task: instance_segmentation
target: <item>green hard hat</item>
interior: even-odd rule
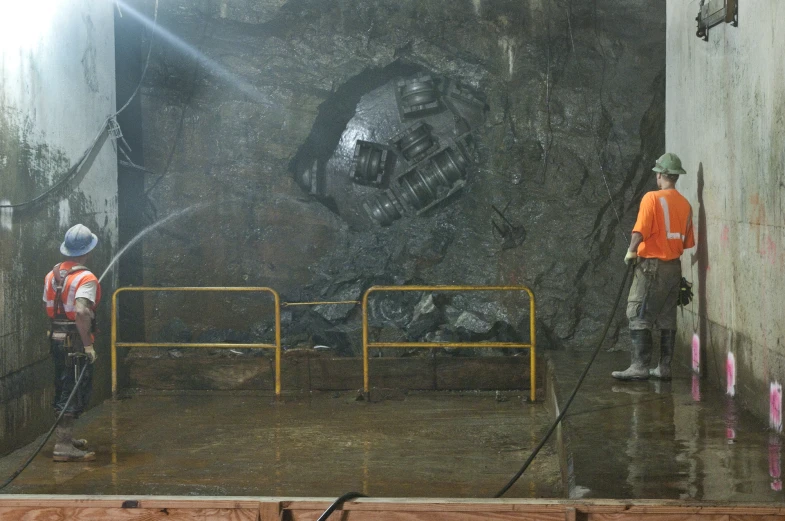
[[[655,166],[652,170],[655,172],[673,175],[682,175],[687,173],[682,167],[681,160],[676,154],[670,153],[665,153],[656,161]]]

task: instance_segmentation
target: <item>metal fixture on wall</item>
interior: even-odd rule
[[[354,168],[350,174],[350,178],[357,184],[367,185],[379,187],[383,185],[387,172],[389,172],[395,157],[380,144],[361,140],[357,140],[354,153]]]
[[[704,41],[708,41],[708,37],[709,29],[724,22],[729,23],[734,27],[738,27],[738,9],[737,0],[701,0],[699,8],[699,12],[696,18],[697,24],[697,29],[696,36],[703,39]]]
[[[319,164],[317,159],[313,159],[311,163],[295,171],[295,180],[300,185],[303,190],[312,195],[322,195],[325,190],[325,182],[323,169],[319,169]]]
[[[447,100],[454,100],[459,101],[480,111],[486,107],[485,99],[482,99],[466,86],[456,81],[447,81],[445,87],[445,95]]]
[[[397,82],[395,92],[401,118],[405,119],[421,117],[429,114],[433,114],[441,111],[442,107],[439,101],[439,94],[433,78],[429,75],[420,75],[414,78],[401,80]]]
[[[494,237],[501,241],[501,249],[504,250],[512,249],[523,244],[526,238],[526,231],[523,226],[515,225],[504,215],[510,204],[509,202],[502,211],[492,204],[492,209],[501,219],[501,224],[497,223],[492,217],[491,222],[494,232]]]

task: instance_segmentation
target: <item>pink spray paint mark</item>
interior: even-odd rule
[[[723,227],[721,234],[721,243],[723,246],[727,246],[729,242],[729,228],[727,225]]]
[[[692,368],[693,372],[698,373],[700,372],[700,339],[697,333],[694,333],[692,339]]]
[[[768,454],[769,470],[770,477],[772,478],[771,485],[772,490],[778,491],[782,491],[781,468],[781,442],[779,436],[773,435],[769,438]]]
[[[692,385],[691,394],[693,401],[697,402],[701,402],[700,378],[698,374],[692,374]]]
[[[736,433],[735,428],[737,424],[737,420],[738,416],[736,411],[735,402],[736,401],[728,399],[725,404],[724,419],[726,427],[726,439],[729,444],[735,442],[736,438]]]
[[[736,368],[735,355],[730,351],[727,356],[726,367],[726,394],[731,397],[735,396],[736,376]]]
[[[778,433],[782,433],[782,385],[776,382],[772,382],[770,385],[770,427]]]

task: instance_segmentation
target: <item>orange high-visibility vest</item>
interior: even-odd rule
[[[95,282],[97,286],[96,293],[96,300],[91,308],[95,310],[101,299],[101,288],[96,276],[88,270],[71,261],[67,261],[55,266],[46,276],[44,297],[47,314],[50,318],[66,318],[73,321],[76,317],[75,304],[77,290],[84,284],[91,281]],[[57,285],[58,279],[62,280],[62,286],[60,300],[65,317],[58,315],[57,297],[58,289]],[[59,277],[55,278],[55,270],[59,271]]]
[[[686,248],[692,248],[695,244],[692,220],[692,210],[688,201],[676,189],[668,189],[648,192],[642,199],[636,223],[632,231],[642,234],[643,239],[637,251],[638,256],[644,258],[656,258],[666,261],[678,259]]]

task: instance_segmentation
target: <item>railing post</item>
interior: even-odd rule
[[[531,402],[536,402],[536,337],[535,298],[532,291],[530,289],[526,288],[530,301],[530,372],[530,398]]]
[[[363,387],[366,400],[369,395],[369,368],[368,331],[368,322],[367,309],[368,297],[370,293],[374,288],[370,288],[363,294],[362,307],[362,313],[363,329],[362,333],[363,351]]]
[[[116,400],[117,386],[117,355],[116,351],[117,329],[117,295],[121,289],[117,289],[112,295],[111,312],[111,371],[112,393],[112,398]]]
[[[281,391],[281,328],[280,305],[280,300],[279,295],[276,291],[271,290],[274,296],[275,306],[275,387],[275,393],[276,397],[280,397]]]

